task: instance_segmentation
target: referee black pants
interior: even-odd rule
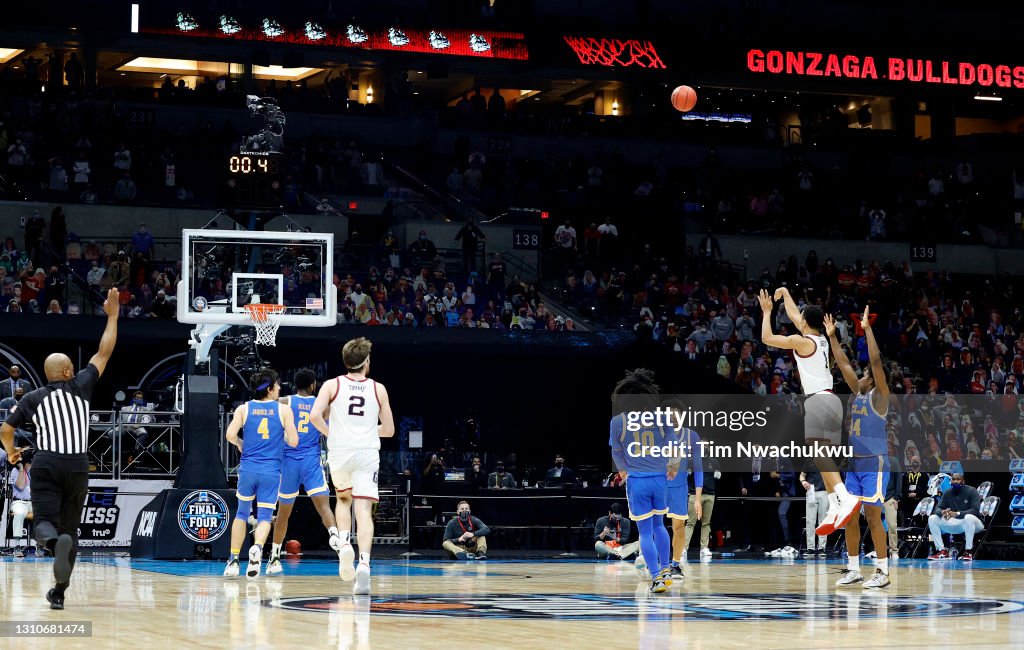
[[[78,531],[87,494],[89,477],[87,457],[55,454],[39,451],[36,455],[31,470],[31,481],[34,537],[40,545],[53,551],[58,535],[69,534],[73,540],[70,560],[73,567],[77,553]]]

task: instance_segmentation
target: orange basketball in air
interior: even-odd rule
[[[285,551],[290,555],[300,555],[302,551],[301,543],[297,540],[288,540],[285,546]]]
[[[691,110],[695,107],[697,100],[697,95],[693,87],[682,85],[675,88],[671,95],[671,101],[674,108],[681,112],[687,112]]]

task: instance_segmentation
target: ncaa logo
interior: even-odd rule
[[[193,301],[192,305],[195,311],[202,312],[206,310],[208,303],[206,299],[202,296],[197,296]]]
[[[200,490],[188,494],[182,501],[178,510],[178,518],[180,529],[186,537],[195,542],[210,543],[222,536],[227,529],[229,517],[229,508],[221,496],[215,492]]]

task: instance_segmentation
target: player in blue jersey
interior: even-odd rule
[[[846,382],[855,395],[851,409],[849,440],[854,455],[845,482],[848,493],[860,499],[875,549],[887,549],[886,534],[882,520],[883,507],[890,469],[889,464],[886,419],[889,397],[888,380],[869,319],[869,307],[865,307],[861,322],[866,338],[870,364],[858,379],[837,338],[834,321],[829,315],[825,323],[833,354]],[[876,572],[867,582],[859,571],[860,531],[855,519],[845,532],[848,555],[847,570],[836,586],[847,586],[862,582],[865,589],[887,587],[889,582],[888,556],[876,558]]]
[[[301,369],[296,373],[294,383],[298,394],[278,399],[279,403],[291,409],[299,439],[297,447],[284,447],[281,484],[278,497],[279,502],[278,511],[274,526],[272,550],[266,571],[267,576],[281,573],[280,551],[286,537],[289,519],[301,486],[310,498],[329,534],[329,545],[338,553],[342,545],[334,514],[331,510],[327,483],[321,462],[321,433],[310,422],[311,410],[316,399],[317,377],[311,370]]]
[[[254,545],[249,549],[246,575],[251,578],[258,576],[262,559],[262,548],[268,536],[281,482],[281,470],[284,445],[295,447],[299,441],[291,409],[282,407],[277,401],[280,391],[279,376],[274,370],[266,369],[259,372],[253,381],[254,399],[237,407],[225,435],[228,442],[238,447],[241,452],[237,489],[238,507],[231,531],[231,553],[223,576],[233,577],[239,574],[238,556],[246,533],[248,520],[254,501],[257,507],[257,526],[254,532]]]
[[[687,481],[688,471],[692,469],[695,489],[694,516],[699,520],[703,517],[701,500],[704,482],[704,473],[700,442],[700,436],[694,431],[685,427],[675,434],[680,446],[680,464],[675,477],[668,481],[666,496],[668,511],[667,516],[672,522],[672,537],[671,541],[672,555],[670,574],[673,579],[683,579],[682,564],[684,560],[685,552],[686,523],[688,518],[688,490]]]
[[[643,413],[654,413],[658,406],[657,396],[660,390],[653,380],[653,373],[645,368],[629,372],[616,386],[612,395],[615,407],[624,409],[611,419],[609,441],[616,468],[625,481],[630,519],[637,522],[641,552],[652,575],[651,593],[663,593],[672,583],[670,571],[671,555],[670,539],[662,518],[669,511],[666,502],[667,479],[675,478],[679,460],[658,452],[675,438],[671,426],[638,426],[633,417]]]

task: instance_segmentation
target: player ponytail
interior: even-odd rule
[[[258,400],[262,400],[266,399],[269,393],[279,381],[279,375],[275,370],[267,368],[259,372],[252,381],[252,387],[254,394],[254,398]]]

